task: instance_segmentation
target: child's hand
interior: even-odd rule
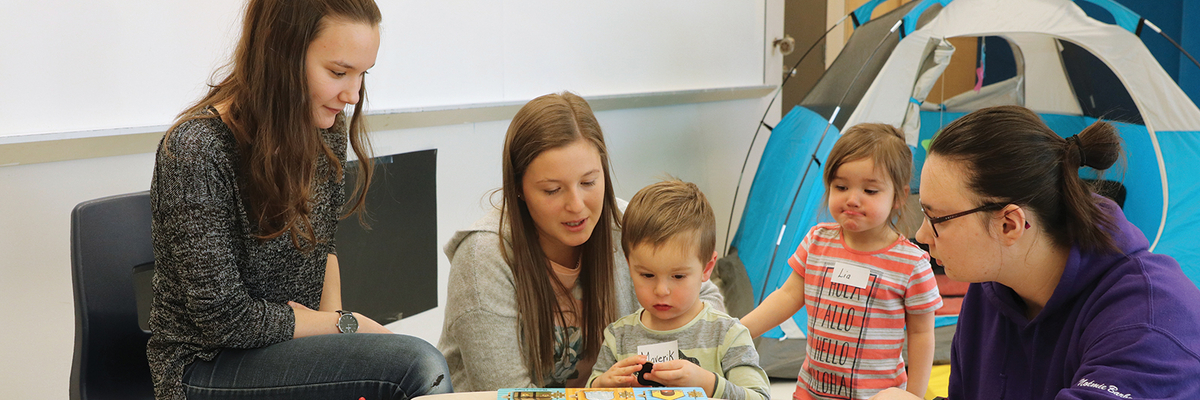
[[[640,371],[646,360],[645,355],[635,355],[619,361],[592,382],[591,387],[606,388],[639,386],[634,373]]]
[[[716,380],[714,373],[706,370],[691,361],[680,359],[654,364],[653,370],[647,378],[658,382],[668,387],[699,387],[704,389],[710,398],[714,395]]]

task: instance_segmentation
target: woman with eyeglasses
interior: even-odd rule
[[[1065,140],[1049,129],[1035,113],[1018,106],[1001,106],[974,111],[947,126],[933,141],[921,175],[920,200],[927,218],[917,233],[950,278],[973,283],[964,299],[951,351],[950,399],[1200,399],[1200,292],[1171,257],[1148,252],[1148,241],[1114,202],[1093,193],[1077,173],[1082,166],[1102,170],[1111,167],[1121,154],[1121,143],[1112,124],[1097,122]],[[912,399],[916,397],[891,388],[873,399]]]

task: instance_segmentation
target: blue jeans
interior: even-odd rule
[[[437,349],[422,339],[404,335],[372,334],[329,334],[296,339],[257,349],[224,349],[211,361],[197,360],[186,368],[182,381],[187,399],[344,399],[348,400],[407,399],[428,394],[448,393],[453,392],[445,359]]]

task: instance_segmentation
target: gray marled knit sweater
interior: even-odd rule
[[[331,166],[321,153],[313,189],[311,223],[320,243],[310,253],[297,250],[288,234],[265,242],[253,237],[257,226],[249,220],[239,184],[238,156],[233,132],[217,117],[182,122],[159,146],[151,189],[153,216],[152,230],[156,272],[153,280],[154,298],[150,319],[151,336],[147,351],[157,399],[184,399],[181,383],[184,368],[197,359],[211,360],[222,348],[259,348],[292,338],[295,316],[286,301],[293,300],[316,310],[319,306],[327,255],[335,253],[334,235],[341,206],[344,202],[342,178],[330,181]],[[343,163],[346,155],[346,133],[341,119],[332,129],[322,131],[325,141]]]

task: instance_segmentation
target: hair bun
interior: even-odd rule
[[[1077,161],[1081,167],[1090,167],[1100,171],[1110,168],[1116,161],[1120,154],[1121,145],[1120,138],[1116,129],[1112,124],[1102,121],[1097,121],[1083,130],[1078,135],[1071,137],[1075,140],[1067,140],[1067,158],[1078,157]],[[1078,153],[1072,151],[1074,146],[1078,146]]]

